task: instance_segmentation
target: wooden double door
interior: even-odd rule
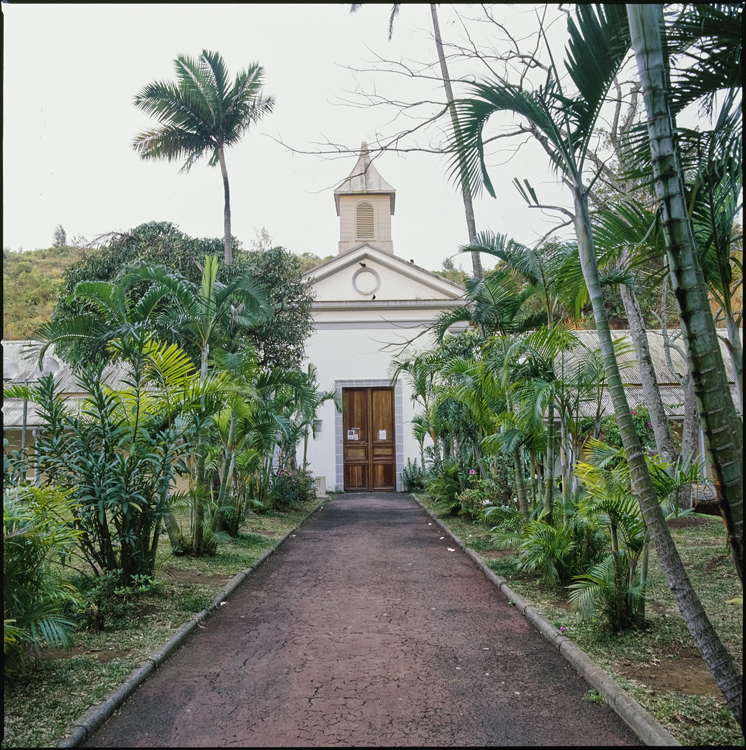
[[[396,456],[394,426],[394,395],[393,388],[379,387],[343,388],[343,429],[344,491],[394,491],[396,487]]]

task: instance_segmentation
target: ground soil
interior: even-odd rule
[[[89,656],[100,662],[108,662],[127,657],[131,653],[127,650],[117,650],[113,648],[107,649],[91,649],[80,647],[75,647],[69,650],[62,647],[55,648],[45,648],[40,651],[39,658],[44,661],[60,659],[67,659],[80,656]]]
[[[180,584],[197,584],[214,585],[222,587],[226,585],[230,580],[232,576],[209,575],[194,571],[173,567],[165,567],[158,576]]]
[[[654,657],[645,665],[622,664],[617,666],[618,671],[629,679],[633,679],[647,686],[655,692],[671,691],[686,695],[711,695],[722,700],[722,695],[699,653],[694,649],[678,646],[670,646],[662,660]]]
[[[343,495],[326,504],[257,569],[163,666],[159,667],[88,742],[87,747],[152,747],[361,746],[640,745],[639,740],[608,706],[587,701],[588,685],[472,562],[409,496],[392,494]]]

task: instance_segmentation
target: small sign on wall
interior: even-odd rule
[[[347,439],[350,440],[359,440],[359,429],[361,428],[352,428],[347,430]]]
[[[387,438],[387,431],[385,430],[379,430],[378,433],[378,439],[381,440],[386,440]]]

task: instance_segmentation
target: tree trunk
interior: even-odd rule
[[[516,446],[513,450],[514,467],[516,480],[516,490],[520,513],[528,519],[529,513],[529,508],[526,496],[525,485],[523,473],[523,465],[520,448]]]
[[[727,343],[733,369],[737,395],[739,400],[739,410],[743,418],[743,351],[739,328],[733,316],[731,311],[724,311],[727,334]]]
[[[205,454],[207,447],[205,443],[204,428],[201,424],[198,431],[196,450],[196,490],[193,502],[192,527],[192,546],[191,555],[196,556],[202,556],[204,549],[204,530],[206,498],[208,491],[205,479]],[[201,352],[201,360],[200,381],[202,386],[207,380],[207,369],[209,349],[209,345],[204,345]],[[205,401],[204,396],[201,396],[201,406],[204,411]],[[203,415],[199,416],[202,421]]]
[[[433,25],[435,42],[447,101],[455,133],[459,133],[460,129],[457,115],[453,103],[454,99],[440,32],[436,4],[430,4]],[[472,198],[468,188],[462,188],[462,194],[470,244],[474,242],[477,235]],[[472,258],[473,275],[477,278],[483,278],[483,271],[479,252],[471,252]],[[460,184],[465,185],[469,183],[463,178]],[[460,169],[464,170],[463,163]]]
[[[641,308],[633,291],[625,285],[620,285],[620,290],[625,310],[629,323],[631,336],[636,352],[640,374],[644,399],[650,414],[656,445],[657,453],[669,463],[675,463],[678,453],[672,439],[650,352]]]
[[[231,220],[230,193],[228,176],[224,154],[223,145],[218,146],[218,155],[224,187],[224,260],[226,266],[232,265],[232,243]]]
[[[212,524],[212,532],[223,531],[226,527],[224,510],[230,489],[235,458],[235,452],[233,448],[236,421],[235,412],[231,410],[230,422],[223,471],[218,496],[217,507]]]
[[[687,207],[668,103],[668,68],[663,55],[661,32],[663,20],[662,5],[627,5],[633,47],[643,90],[656,191],[661,208],[663,228],[672,283],[680,312],[681,329],[686,343],[687,359],[693,380],[698,409],[712,468],[719,507],[724,521],[735,566],[742,582],[743,528],[742,422],[737,417],[729,387]]]
[[[708,618],[683,566],[652,485],[639,440],[633,425],[615,357],[598,277],[598,267],[590,233],[590,217],[582,186],[576,182],[574,187],[576,215],[575,220],[583,272],[591,299],[604,357],[605,368],[632,480],[632,485],[670,588],[686,624],[706,663],[739,723],[742,715],[742,678],[734,659],[723,645]],[[644,42],[656,37],[661,62],[660,32],[661,8],[657,5],[628,5],[627,10],[632,38],[632,46],[638,58],[646,104],[649,109],[649,77],[641,71],[648,69],[647,54],[641,52]],[[691,371],[695,374],[702,365],[695,360]],[[656,173],[661,169],[658,163]],[[668,116],[667,106],[664,117]],[[709,316],[709,304],[706,309]]]
[[[684,462],[692,461],[698,458],[699,436],[700,425],[697,410],[693,384],[691,376],[687,376],[684,386],[685,397],[684,404],[684,413],[682,429],[681,456]],[[688,484],[680,489],[679,494],[680,509],[685,510],[693,508],[693,484]]]
[[[693,587],[671,536],[650,477],[641,443],[635,430],[615,354],[602,294],[595,250],[593,246],[587,200],[583,186],[576,181],[574,185],[575,225],[583,273],[592,305],[608,384],[630,471],[633,491],[638,500],[644,520],[653,540],[663,570],[670,588],[690,632],[740,724],[741,709],[741,677],[735,662],[718,637]]]
[[[547,523],[552,526],[553,520],[554,478],[555,449],[555,419],[554,400],[553,397],[548,406],[547,419],[548,423],[547,432],[546,471],[546,484],[544,502],[544,506],[547,512]]]

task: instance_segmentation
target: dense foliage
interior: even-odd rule
[[[304,343],[312,327],[310,309],[312,300],[309,280],[303,279],[301,263],[298,257],[279,247],[263,250],[244,250],[238,240],[233,241],[233,265],[228,267],[219,259],[218,282],[228,283],[237,276],[248,273],[254,276],[271,300],[274,314],[267,320],[239,333],[234,345],[247,344],[255,347],[261,364],[268,367],[278,366],[299,367],[304,357]],[[222,256],[222,239],[195,239],[186,235],[170,222],[151,222],[139,226],[128,232],[111,235],[106,245],[95,252],[89,253],[64,272],[64,280],[52,318],[55,323],[66,321],[92,309],[91,303],[73,296],[77,283],[97,281],[113,282],[129,268],[140,265],[159,265],[198,285],[202,277],[205,255]],[[147,286],[144,282],[132,287],[128,292],[134,300],[142,296]],[[60,353],[73,355],[73,344],[61,343]]]
[[[74,502],[67,494],[53,488],[18,487],[5,489],[3,500],[3,587],[4,609],[4,672],[7,677],[22,668],[27,658],[45,644],[66,646],[70,644],[74,624],[66,615],[66,610],[79,605],[80,597],[72,585],[64,578],[59,567],[54,564],[71,552],[79,533],[68,524]]]

